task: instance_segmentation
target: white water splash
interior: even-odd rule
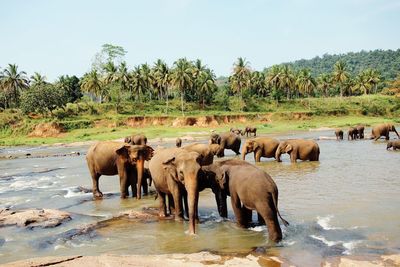
[[[248,228],[248,230],[255,231],[255,232],[259,232],[266,231],[266,226],[254,226],[256,227],[252,227]]]
[[[335,216],[332,215],[328,215],[323,217],[318,216],[317,219],[317,223],[325,230],[331,230],[342,229],[337,227],[332,227],[330,224],[331,219]]]
[[[330,247],[336,245],[343,243],[340,241],[329,241],[322,236],[312,235],[309,236],[311,237],[322,242],[326,245]]]

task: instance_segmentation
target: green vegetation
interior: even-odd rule
[[[252,115],[257,114],[272,113],[273,122],[266,129],[278,130],[279,122],[293,119],[293,113],[303,113],[307,120],[317,122],[322,116],[380,116],[390,118],[400,115],[399,95],[400,73],[395,80],[391,80],[393,68],[381,67],[389,62],[383,60],[374,68],[364,62],[375,62],[375,58],[394,53],[393,64],[397,66],[399,50],[395,51],[362,52],[338,57],[325,55],[326,61],[332,63],[330,69],[325,72],[320,71],[322,65],[316,58],[310,61],[316,63],[310,67],[298,67],[308,65],[309,61],[300,61],[303,65],[296,63],[276,65],[262,71],[252,70],[247,59],[240,57],[233,65],[233,71],[231,77],[217,79],[212,70],[200,60],[191,61],[184,58],[177,59],[170,68],[161,58],[151,66],[147,64],[138,65],[130,69],[124,59],[127,52],[122,47],[109,44],[105,44],[92,62],[92,69],[80,78],[73,76],[61,76],[53,83],[47,81],[45,75],[35,72],[30,78],[14,64],[10,64],[0,72],[0,130],[1,144],[22,144],[25,136],[33,130],[35,125],[44,122],[55,122],[68,132],[62,134],[65,141],[94,139],[117,136],[131,130],[125,126],[128,118],[134,116],[185,116],[229,114]],[[169,130],[163,131],[156,127],[150,129],[149,135],[160,132],[163,136],[168,135]],[[114,125],[101,132],[102,126],[96,125],[101,121]],[[305,128],[297,123],[290,123],[289,129]],[[34,138],[24,142],[39,141]],[[86,129],[81,137],[81,129]],[[360,60],[355,59],[360,57],[367,59]],[[51,138],[44,142],[53,142]]]

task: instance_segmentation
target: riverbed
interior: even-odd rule
[[[119,198],[119,177],[101,176],[100,187],[105,196],[103,200],[93,200],[90,192],[85,193],[82,187],[91,189],[91,180],[85,160],[87,145],[75,146],[19,147],[1,148],[0,155],[23,155],[28,153],[32,156],[0,160],[0,207],[13,209],[42,208],[60,209],[72,213],[72,219],[55,228],[41,229],[29,229],[13,227],[0,227],[0,263],[42,256],[121,254],[144,254],[193,253],[203,251],[224,255],[259,255],[274,256],[300,266],[318,266],[325,258],[346,255],[362,256],[400,253],[400,177],[399,173],[400,153],[395,151],[386,151],[386,141],[357,140],[353,141],[336,141],[332,130],[304,132],[273,136],[279,139],[294,138],[316,139],[321,149],[320,162],[299,162],[291,165],[288,154],[282,156],[283,163],[264,158],[257,165],[272,176],[279,188],[279,209],[283,217],[291,224],[287,227],[281,225],[284,237],[282,243],[272,247],[268,242],[268,233],[265,226],[255,226],[249,229],[242,229],[236,226],[228,198],[229,220],[224,220],[219,217],[212,192],[208,190],[201,192],[199,204],[200,221],[198,235],[192,236],[186,234],[188,224],[169,220],[151,220],[147,222],[137,222],[125,217],[113,219],[122,212],[134,209],[140,211],[144,208],[156,208],[158,203],[153,193],[140,200]],[[83,234],[75,235],[76,230],[100,223],[103,225],[87,231]],[[253,154],[248,154],[246,160],[254,163]],[[235,157],[231,151],[226,150],[226,158]],[[68,156],[44,157],[35,157],[35,155],[55,155]],[[173,145],[165,142],[164,146]]]

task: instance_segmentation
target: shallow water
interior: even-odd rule
[[[77,186],[92,187],[84,156],[87,147],[57,148],[53,147],[35,148],[24,147],[1,149],[0,154],[46,153],[55,154],[81,152],[80,156],[17,159],[0,161],[0,207],[23,208],[52,208],[66,210],[73,214],[72,220],[52,229],[38,229],[30,230],[13,227],[0,228],[0,263],[33,257],[77,254],[94,255],[103,253],[128,254],[192,253],[205,250],[220,253],[274,255],[301,266],[318,266],[322,259],[329,256],[400,253],[400,176],[398,172],[400,152],[386,151],[386,142],[320,140],[320,162],[301,162],[290,164],[288,155],[283,155],[283,164],[265,158],[257,165],[264,169],[273,177],[279,188],[279,208],[283,217],[291,223],[289,227],[282,226],[284,238],[277,248],[268,245],[268,233],[264,226],[256,226],[250,229],[241,229],[235,226],[233,212],[229,209],[229,220],[224,221],[218,215],[213,194],[208,190],[201,192],[199,208],[200,216],[199,233],[195,237],[185,234],[188,224],[167,220],[139,223],[128,219],[108,220],[125,210],[135,209],[140,210],[144,207],[157,207],[158,200],[154,200],[154,195],[147,196],[139,201],[131,198],[123,200],[119,198],[118,177],[100,177],[100,187],[107,197],[99,201],[93,201],[91,193],[81,193]],[[331,131],[289,134],[278,138],[314,138],[334,135]],[[74,230],[104,220],[102,227],[91,230],[84,235],[73,236]],[[248,154],[246,159],[253,162],[253,154]],[[235,157],[229,151],[227,157]]]

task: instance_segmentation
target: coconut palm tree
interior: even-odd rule
[[[362,70],[357,76],[354,81],[354,83],[351,89],[354,92],[360,92],[363,94],[368,94],[371,90],[374,84],[370,83],[370,78],[369,74],[367,70]]]
[[[331,76],[327,73],[322,73],[322,74],[318,76],[317,81],[317,86],[322,92],[325,97],[329,96],[328,95],[328,91],[329,89],[332,85],[332,80]]]
[[[377,91],[377,86],[381,80],[380,74],[377,70],[369,68],[365,72],[366,77],[367,75],[367,79],[369,83],[373,89],[373,93],[376,93]]]
[[[206,96],[210,94],[217,87],[215,83],[216,76],[215,75],[210,69],[206,69],[200,73],[200,76],[198,76],[196,81],[198,90],[200,95],[202,99],[202,109],[204,109],[205,105],[205,100]]]
[[[29,87],[29,80],[26,75],[26,72],[23,71],[19,72],[17,64],[8,64],[8,67],[5,68],[1,74],[0,72],[0,77],[1,87],[4,92],[6,99],[5,104],[6,108],[12,106],[19,106],[19,99],[21,91]]]
[[[152,93],[152,88],[154,81],[153,77],[152,76],[151,70],[148,64],[146,63],[144,64],[142,64],[140,68],[140,74],[141,78],[144,88],[145,91],[149,93],[150,99],[151,101],[153,92]]]
[[[251,71],[249,66],[250,64],[245,58],[239,57],[233,66],[233,73],[231,77],[230,78],[230,85],[233,92],[237,93],[239,97],[240,103],[242,103],[243,91],[248,88],[249,88],[251,80]],[[242,105],[240,105],[241,107],[241,112],[242,110]]]
[[[84,74],[84,75],[80,82],[81,82],[81,88],[85,91],[91,93],[96,96],[100,98],[100,103],[102,103],[104,91],[103,93],[103,84],[97,70],[92,70],[91,72]]]
[[[309,97],[313,90],[315,89],[316,85],[315,79],[312,76],[310,70],[306,69],[301,69],[299,72],[299,73],[295,82],[296,85],[299,91],[299,92],[308,97]]]
[[[145,86],[142,78],[140,66],[135,66],[130,75],[131,75],[131,82],[130,84],[131,92],[136,95],[135,99],[140,102],[141,98],[141,95],[145,93]]]
[[[38,86],[42,85],[47,84],[46,79],[47,79],[46,76],[44,76],[37,72],[33,72],[35,73],[30,77],[31,79],[31,86]]]
[[[337,61],[334,65],[334,69],[332,74],[332,78],[333,82],[337,84],[340,88],[340,96],[343,97],[343,90],[344,84],[350,77],[350,75],[347,69],[347,64],[343,61]]]
[[[293,72],[289,66],[287,65],[282,65],[280,68],[279,82],[278,86],[279,86],[281,90],[285,91],[287,95],[287,96],[288,101],[291,97],[291,87],[292,89],[295,84],[295,81]]]
[[[257,71],[253,71],[251,74],[250,86],[253,91],[254,89],[254,93],[258,95],[265,96],[268,92],[268,88],[265,82],[265,77],[264,72]]]
[[[155,88],[157,89],[159,95],[159,99],[162,99],[163,95],[165,95],[166,103],[166,112],[168,115],[168,104],[169,90],[169,86],[171,78],[171,73],[169,69],[167,64],[162,60],[158,59],[155,64],[152,70],[152,75],[154,79]]]
[[[190,62],[185,58],[181,58],[174,62],[174,67],[172,71],[171,82],[176,89],[180,91],[181,97],[181,106],[182,114],[184,117],[184,97],[185,91],[189,89],[193,84],[193,81],[192,70]]]

